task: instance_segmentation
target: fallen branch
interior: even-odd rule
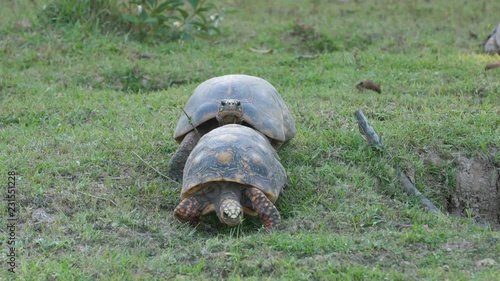
[[[410,180],[407,175],[403,172],[399,173],[401,183],[402,183],[405,192],[409,195],[413,197],[417,197],[421,199],[420,200],[421,205],[425,206],[429,212],[431,212],[437,215],[442,215],[438,208],[419,191]]]
[[[365,136],[365,140],[371,145],[380,150],[384,149],[382,142],[380,138],[376,133],[373,128],[368,122],[361,110],[356,110],[355,114],[361,134]]]
[[[443,215],[435,205],[429,200],[417,189],[404,172],[398,172],[399,178],[404,190],[409,196],[419,198],[421,203],[428,211],[437,215]],[[361,134],[365,137],[366,141],[375,148],[379,150],[383,150],[384,148],[380,138],[376,133],[372,126],[371,127],[361,110],[356,110],[355,114]]]

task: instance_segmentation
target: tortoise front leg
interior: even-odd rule
[[[183,170],[188,157],[191,152],[194,148],[198,142],[200,138],[197,132],[191,130],[184,138],[179,147],[170,160],[168,166],[169,172],[169,176],[174,180],[181,183],[183,176]]]
[[[182,222],[186,222],[197,223],[198,221],[198,214],[200,209],[200,205],[198,201],[195,197],[189,197],[182,200],[175,209],[174,211],[174,215],[178,220]]]
[[[258,213],[259,217],[263,222],[266,229],[277,228],[280,224],[281,220],[280,215],[278,211],[274,205],[266,196],[262,191],[256,188],[246,188],[244,192],[245,196],[246,196],[250,199],[253,209]]]

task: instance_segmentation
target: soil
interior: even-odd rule
[[[497,163],[494,160],[500,149],[490,149],[488,155],[481,153],[476,154],[473,158],[468,158],[459,156],[456,160],[458,171],[455,176],[456,184],[456,190],[451,196],[448,206],[448,210],[451,214],[463,216],[468,216],[472,215],[479,223],[488,223],[495,227],[500,227],[500,170]]]

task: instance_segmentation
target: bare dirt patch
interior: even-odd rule
[[[455,176],[456,184],[456,191],[451,195],[448,206],[448,211],[452,214],[464,216],[472,216],[482,223],[487,222],[496,227],[500,227],[500,174],[498,165],[495,161],[495,155],[498,155],[500,148],[490,149],[488,154],[480,153],[476,154],[473,158],[469,158],[458,156],[456,160],[458,171]]]

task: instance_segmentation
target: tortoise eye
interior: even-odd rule
[[[237,106],[240,106],[241,104],[240,100],[239,102],[238,100],[236,103]]]
[[[224,101],[223,99],[221,102],[221,105],[225,105],[226,103],[225,99]]]

